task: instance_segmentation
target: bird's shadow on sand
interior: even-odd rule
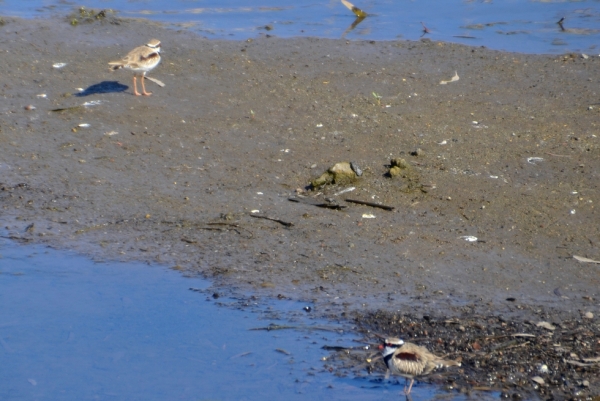
[[[116,81],[104,81],[90,86],[83,91],[74,95],[78,97],[82,97],[104,93],[111,93],[122,92],[128,89],[129,87],[120,83]]]

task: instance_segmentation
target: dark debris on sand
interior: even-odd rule
[[[498,316],[471,316],[447,318],[442,317],[405,315],[379,311],[357,315],[354,319],[359,329],[365,335],[366,343],[377,344],[384,336],[396,336],[425,347],[438,355],[462,361],[461,368],[437,372],[418,380],[438,384],[447,390],[469,394],[499,391],[501,398],[559,400],[600,400],[600,324],[589,319],[554,321],[511,321]],[[369,347],[338,351],[328,359],[330,365],[339,375],[373,376],[375,381],[379,381],[386,368],[375,347]]]

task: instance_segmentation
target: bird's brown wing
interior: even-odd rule
[[[141,49],[141,50],[138,54],[138,59],[135,61],[141,61],[154,58],[159,57],[159,52],[147,46],[143,46],[137,49]]]
[[[405,361],[418,361],[421,359],[420,358],[419,354],[412,352],[400,352],[393,356],[397,359]]]
[[[130,52],[120,61],[109,62],[110,65],[119,65],[119,64],[123,66],[127,65],[134,68],[139,67],[139,63],[151,59],[155,58],[160,57],[159,52],[147,46],[141,46],[134,49]]]
[[[140,56],[140,61],[143,61],[155,59],[160,57],[159,53],[157,52],[153,52],[146,56]]]

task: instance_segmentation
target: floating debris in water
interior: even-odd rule
[[[290,352],[280,348],[276,348],[278,349],[274,350],[280,353],[282,353],[286,355],[291,355],[291,353]]]

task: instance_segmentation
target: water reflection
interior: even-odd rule
[[[358,16],[348,28],[344,32],[341,37],[343,38],[346,37],[347,34],[356,28],[366,17],[364,16]]]

